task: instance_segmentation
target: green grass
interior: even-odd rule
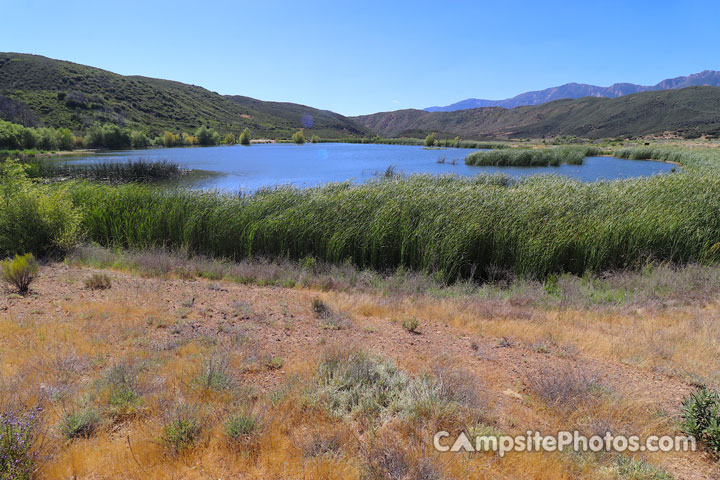
[[[125,162],[106,162],[90,164],[68,164],[49,159],[33,159],[28,161],[29,168],[27,172],[30,177],[73,179],[83,179],[113,183],[161,181],[178,178],[186,174],[187,170],[183,169],[176,163],[164,160],[154,162],[141,159],[129,160]]]
[[[69,182],[53,187],[23,183],[18,187],[7,186],[6,208],[0,211],[0,250],[6,254],[30,252],[43,253],[69,246],[80,237],[104,246],[140,250],[158,247],[233,261],[256,257],[300,259],[310,256],[325,263],[348,263],[386,273],[399,268],[430,273],[448,282],[462,278],[493,279],[499,271],[539,278],[562,272],[581,274],[642,266],[652,261],[677,263],[715,263],[720,253],[720,177],[714,171],[720,159],[717,151],[666,149],[650,153],[650,157],[672,158],[685,166],[680,173],[643,178],[586,184],[559,176],[537,176],[514,182],[503,176],[482,175],[469,178],[424,175],[382,177],[362,185],[343,183],[302,190],[289,187],[263,189],[253,195],[242,197],[211,192],[156,188],[137,184],[110,186],[87,182]],[[622,151],[623,156],[649,156],[645,151]]]
[[[509,149],[484,152],[473,152],[466,156],[465,161],[466,165],[477,166],[510,166],[523,167],[546,166],[558,166],[563,163],[574,165],[581,165],[585,157],[598,155],[604,153],[598,148],[581,146],[583,147],[559,147],[543,149]]]
[[[499,176],[480,176],[472,178],[424,176],[382,178],[363,185],[335,184],[304,190],[289,188],[266,189],[242,198],[210,192],[170,191],[135,185],[110,187],[79,183],[71,191],[73,201],[82,212],[82,226],[88,239],[105,246],[138,249],[161,247],[234,260],[257,256],[300,259],[309,255],[332,264],[349,261],[358,267],[386,271],[399,267],[435,273],[448,281],[462,277],[491,278],[497,270],[541,278],[556,271],[579,274],[640,266],[651,260],[674,262],[715,262],[720,254],[720,219],[716,214],[720,206],[720,177],[699,166],[670,175],[610,182],[584,183],[557,176],[538,176],[515,182]],[[689,153],[687,163],[717,162],[716,153]]]

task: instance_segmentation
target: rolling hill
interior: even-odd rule
[[[660,134],[668,131],[689,137],[696,137],[703,134],[720,135],[720,87],[690,87],[685,89],[654,91],[634,94],[612,99],[593,97],[559,100],[535,106],[527,106],[510,109],[492,107],[446,112],[429,112],[422,110],[404,110],[352,117],[380,136],[422,136],[435,131],[441,136],[469,138],[515,138],[571,135],[592,138]]]
[[[342,115],[297,104],[262,101],[240,96],[224,96],[201,87],[173,81],[137,76],[124,76],[96,68],[30,54],[0,53],[0,118],[29,126],[67,127],[78,133],[97,123],[112,123],[156,134],[165,130],[191,132],[203,125],[216,129],[221,133],[238,132],[246,127],[250,128],[254,137],[287,138],[299,128],[307,128],[306,133],[328,138],[368,135],[367,128]]]
[[[514,108],[519,106],[536,105],[565,98],[576,99],[589,96],[615,98],[631,94],[649,91],[685,88],[692,86],[713,86],[720,87],[720,71],[707,70],[699,73],[664,80],[653,86],[645,86],[628,83],[617,83],[607,87],[602,87],[586,84],[571,83],[538,91],[527,92],[506,100],[488,100],[471,98],[443,107],[431,107],[424,109],[429,112],[446,111],[452,111],[485,107],[493,107]]]

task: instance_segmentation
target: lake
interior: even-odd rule
[[[400,173],[454,174],[468,176],[484,173],[504,173],[512,177],[523,177],[535,174],[560,174],[587,182],[645,176],[669,172],[675,167],[671,164],[651,161],[625,160],[608,157],[588,157],[582,165],[562,165],[555,167],[494,167],[466,166],[463,158],[474,150],[450,148],[429,149],[418,146],[326,143],[307,145],[284,144],[258,144],[250,146],[225,146],[117,151],[87,156],[64,157],[63,162],[78,164],[135,159],[172,161],[185,168],[204,171],[206,174],[192,175],[187,181],[189,186],[200,189],[215,189],[252,192],[263,186],[291,184],[300,187],[314,186],[329,182],[352,180],[358,184],[383,173],[391,165]],[[439,163],[442,158],[446,163]]]

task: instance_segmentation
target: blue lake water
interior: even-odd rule
[[[390,166],[405,174],[417,173],[450,174],[469,176],[481,173],[504,173],[512,177],[523,177],[536,174],[561,174],[587,182],[653,175],[670,172],[674,166],[664,162],[625,160],[607,157],[588,157],[582,165],[563,165],[555,167],[489,167],[465,166],[464,157],[473,151],[469,149],[428,149],[418,146],[325,143],[300,145],[288,144],[258,144],[250,146],[225,146],[118,151],[89,156],[65,157],[67,163],[88,163],[136,159],[172,161],[188,169],[212,172],[205,175],[192,175],[188,181],[190,187],[204,189],[216,188],[224,190],[252,192],[263,186],[291,184],[300,187],[314,186],[330,182],[350,180],[359,183],[381,174]],[[446,163],[437,163],[444,158]]]

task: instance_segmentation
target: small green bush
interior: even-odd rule
[[[26,294],[29,290],[29,286],[36,277],[39,269],[38,265],[32,253],[29,253],[21,256],[17,255],[12,259],[8,259],[0,262],[0,274],[4,281],[16,287],[20,294]]]
[[[98,413],[95,409],[90,407],[67,414],[60,423],[60,430],[66,439],[83,438],[90,437],[95,431],[100,422],[100,417]]]
[[[325,318],[331,316],[332,312],[329,306],[319,298],[316,297],[312,299],[312,307],[313,311],[318,318]]]
[[[213,357],[207,359],[204,363],[202,370],[196,379],[197,386],[210,390],[219,391],[228,389],[232,387],[232,380],[228,371],[228,360],[224,357]]]
[[[140,398],[136,392],[128,388],[119,388],[111,392],[109,399],[110,413],[115,420],[116,421],[132,418],[137,414],[140,403]]]
[[[200,437],[202,430],[200,421],[194,416],[186,412],[186,414],[179,417],[169,423],[163,430],[161,437],[162,442],[172,453],[177,454],[184,452],[191,448]]]
[[[709,390],[703,387],[692,394],[683,402],[681,414],[682,419],[680,427],[683,432],[694,437],[699,441],[703,443],[716,455],[720,455],[720,397],[717,392]]]
[[[248,437],[257,431],[259,424],[259,419],[254,415],[242,412],[230,418],[225,424],[224,427],[225,434],[231,439],[236,441]]]
[[[419,320],[415,317],[411,317],[403,320],[402,325],[403,328],[407,331],[411,333],[417,333],[417,329],[419,325]]]
[[[636,460],[621,454],[614,463],[611,468],[614,478],[625,480],[674,480],[675,477],[664,470],[657,467],[642,460]]]
[[[84,281],[85,286],[90,289],[95,290],[101,290],[110,289],[112,285],[111,278],[107,274],[99,273],[94,273]]]
[[[281,369],[284,363],[284,359],[282,357],[276,356],[272,356],[266,360],[265,365],[268,370],[277,370]]]
[[[310,142],[313,143],[319,143],[320,139],[317,135],[313,135],[311,138]]]

